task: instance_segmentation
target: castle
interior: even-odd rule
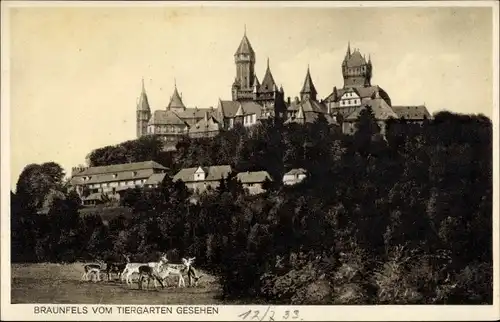
[[[246,30],[234,56],[234,62],[236,66],[236,75],[231,87],[231,100],[219,100],[216,108],[185,107],[176,85],[166,110],[157,110],[152,113],[143,83],[137,106],[137,137],[148,135],[158,135],[167,143],[174,144],[181,136],[198,137],[213,137],[221,131],[230,129],[236,125],[251,126],[264,119],[282,120],[284,124],[314,122],[320,114],[330,123],[339,125],[346,134],[354,133],[356,120],[361,112],[366,106],[370,106],[383,132],[385,122],[390,118],[403,118],[417,122],[431,117],[425,106],[392,106],[390,97],[380,86],[371,84],[373,66],[370,55],[367,61],[357,48],[352,51],[349,44],[341,66],[344,83],[342,88],[333,87],[332,93],[322,100],[318,100],[317,93],[308,66],[300,95],[292,101],[289,96],[286,100],[282,86],[278,87],[273,77],[268,58],[266,71],[261,83],[255,73],[256,55],[246,34]]]

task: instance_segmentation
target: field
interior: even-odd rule
[[[56,304],[129,304],[139,305],[141,304],[160,305],[195,304],[205,305],[212,304],[224,304],[219,298],[220,292],[220,287],[216,278],[200,271],[203,275],[197,287],[176,288],[177,279],[168,279],[165,290],[158,286],[158,290],[154,290],[152,283],[149,290],[139,290],[136,282],[131,288],[123,282],[115,281],[108,281],[103,274],[100,282],[81,281],[83,270],[83,264],[79,263],[72,264],[11,264],[12,279],[11,288],[11,304],[27,303]],[[185,278],[187,286],[189,281]]]

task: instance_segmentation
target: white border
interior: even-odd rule
[[[498,170],[499,158],[499,73],[499,3],[495,1],[450,1],[406,2],[402,1],[338,2],[229,2],[206,2],[184,1],[163,3],[146,1],[142,2],[117,2],[25,1],[1,1],[1,36],[2,41],[1,48],[1,147],[1,226],[1,320],[8,320],[141,320],[197,320],[201,321],[218,320],[222,321],[241,320],[238,315],[250,309],[265,312],[269,306],[249,306],[219,305],[219,314],[212,315],[176,314],[178,305],[169,306],[175,312],[171,315],[128,315],[124,314],[98,315],[90,313],[85,315],[34,315],[35,304],[10,304],[11,289],[10,282],[10,121],[10,106],[9,25],[9,7],[89,7],[139,7],[174,6],[239,7],[410,7],[493,7],[493,108],[493,192],[494,196],[493,215],[493,253],[494,261],[493,278],[494,282],[493,293],[493,306],[438,306],[434,305],[418,306],[405,305],[375,306],[274,306],[270,308],[276,312],[275,319],[279,321],[279,313],[288,310],[300,310],[300,316],[305,320],[316,320],[320,321],[337,320],[349,321],[362,320],[386,321],[405,320],[458,320],[462,321],[483,320],[496,320],[500,319],[499,290],[499,205],[497,197],[499,193],[499,174]],[[86,307],[89,312],[98,305],[50,305],[54,307]],[[118,306],[124,307],[129,305],[105,305],[117,311]],[[208,307],[202,305],[196,307]]]

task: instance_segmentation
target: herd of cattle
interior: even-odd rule
[[[128,286],[132,286],[132,275],[138,275],[138,286],[141,290],[145,279],[148,280],[147,288],[149,288],[151,280],[154,282],[154,287],[157,288],[157,281],[163,289],[165,286],[165,279],[170,276],[178,277],[178,287],[185,286],[184,273],[188,276],[190,286],[192,286],[193,279],[195,287],[201,277],[196,271],[193,265],[195,257],[189,258],[182,258],[182,264],[176,264],[170,263],[167,259],[166,254],[162,254],[158,262],[140,263],[132,263],[128,256],[123,256],[128,260],[124,263],[118,263],[109,261],[105,262],[99,261],[99,264],[84,264],[84,272],[82,276],[82,280],[91,280],[91,275],[95,276],[94,281],[101,281],[101,272],[106,273],[109,282],[113,273],[117,274],[119,280],[126,282]]]

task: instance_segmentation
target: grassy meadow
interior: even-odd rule
[[[216,277],[200,272],[203,276],[196,287],[176,288],[177,279],[168,277],[165,289],[158,287],[156,291],[151,283],[149,290],[139,290],[136,282],[131,288],[123,282],[118,281],[116,275],[112,275],[112,280],[108,281],[106,276],[101,273],[101,282],[87,281],[81,281],[84,263],[62,264],[11,264],[11,304],[23,303],[58,304],[126,304],[139,305],[143,304],[154,305],[178,305],[197,304],[201,305],[218,304],[223,304],[220,298],[220,287]],[[185,278],[187,286],[189,281]]]

